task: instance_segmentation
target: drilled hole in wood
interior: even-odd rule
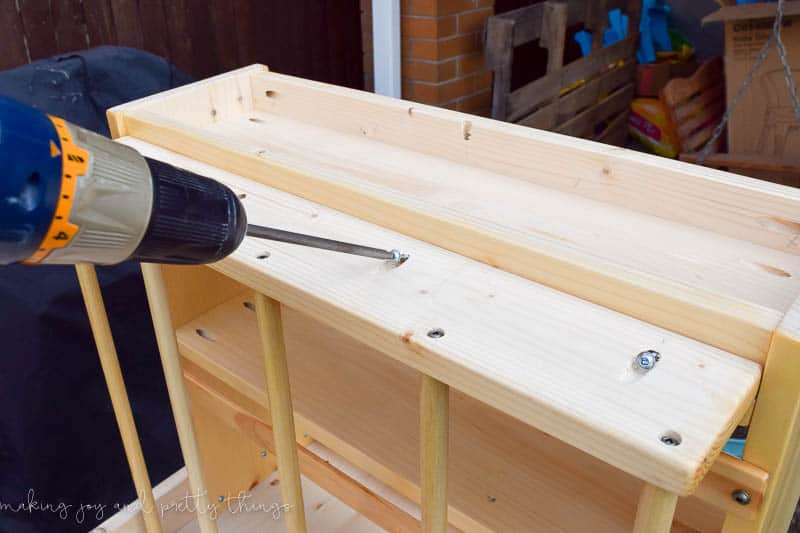
[[[238,198],[243,200],[243,199],[247,198],[247,194],[245,193],[240,193],[236,195]]]
[[[271,98],[277,95],[276,91],[272,90],[266,90],[265,93],[266,97]]]
[[[409,107],[407,111],[407,112],[409,116],[413,116],[413,112],[414,108],[413,107]]]
[[[472,123],[469,121],[465,121],[462,125],[462,131],[464,140],[470,140],[471,136],[471,131]]]
[[[680,434],[674,431],[670,430],[661,435],[660,440],[663,444],[670,446],[678,446],[682,443],[682,438]]]
[[[257,256],[257,259],[264,260],[262,259],[266,259],[270,257],[270,253],[268,252],[263,252]]]
[[[211,113],[210,111],[212,117],[215,117],[217,114],[217,110],[215,109],[211,109]]]
[[[246,302],[243,302],[243,306],[249,310],[255,312],[255,307],[253,303],[248,301],[244,301]]]
[[[213,342],[214,340],[211,336],[205,329],[199,328],[195,330],[197,335],[205,339]]]
[[[445,334],[444,330],[440,328],[436,328],[432,329],[427,332],[427,336],[431,338],[436,339],[442,338]]]
[[[263,123],[264,121],[265,120],[255,117],[251,117],[250,116],[249,121],[256,123]]]

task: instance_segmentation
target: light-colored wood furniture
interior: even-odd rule
[[[191,489],[208,491],[210,503],[223,503],[271,474],[277,450],[285,501],[301,501],[300,473],[387,531],[460,531],[780,531],[800,493],[797,450],[800,386],[800,194],[797,190],[560,135],[280,75],[254,66],[122,106],[109,113],[115,137],[147,155],[219,180],[240,194],[251,222],[406,251],[411,260],[396,269],[380,262],[247,238],[234,255],[209,267],[146,267],[149,276],[162,275],[165,292],[147,287],[157,327],[171,322],[172,342],[178,346],[192,417],[180,432],[196,434],[198,454],[185,454],[188,470],[201,469]],[[743,460],[719,453],[736,425],[750,425]],[[298,502],[287,516],[289,530],[302,531],[301,510]],[[322,446],[344,462],[322,462],[313,447]],[[638,365],[639,355],[657,351],[656,366]],[[288,446],[293,421],[296,446]]]

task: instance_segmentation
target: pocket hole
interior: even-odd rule
[[[261,260],[269,258],[271,254],[268,252],[263,252],[263,253],[258,255],[256,258]]]
[[[431,338],[436,339],[442,338],[445,334],[444,330],[440,328],[436,328],[432,329],[427,332],[427,336]]]
[[[678,446],[682,443],[682,438],[680,434],[674,431],[670,430],[661,435],[660,440],[663,444],[670,446]]]
[[[195,330],[197,335],[205,339],[213,342],[214,340],[206,330],[201,328],[199,328]]]
[[[251,311],[255,311],[255,307],[253,303],[248,301],[246,301],[242,303],[244,307]]]
[[[238,198],[243,200],[243,199],[247,198],[247,194],[245,193],[240,193],[236,195]]]
[[[261,123],[265,122],[261,119],[256,117],[250,117],[249,120],[251,122],[257,123]]]
[[[266,97],[271,98],[277,95],[276,91],[272,90],[266,90],[265,93]]]

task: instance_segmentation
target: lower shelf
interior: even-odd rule
[[[537,524],[540,531],[579,531],[614,532],[631,531],[641,481],[452,389],[449,491],[451,524],[465,531],[524,531]],[[284,326],[297,428],[410,499],[418,502],[418,411],[419,373],[295,311],[284,308]],[[221,396],[238,405],[239,410],[266,422],[267,404],[255,314],[250,308],[250,297],[244,293],[179,327],[178,338],[186,372],[206,374],[219,382]],[[675,531],[720,531],[723,513],[691,496],[680,501]]]
[[[277,533],[285,531],[278,475],[276,471],[236,501],[230,501],[220,506],[217,522],[220,533],[244,533],[248,532]],[[312,532],[341,533],[381,533],[385,531],[349,507],[307,478],[303,477],[302,481],[308,530]],[[154,489],[157,507],[162,509],[162,525],[165,533],[200,533],[200,528],[193,514],[182,510],[182,505],[191,493],[185,468],[175,473]],[[95,529],[95,533],[146,533],[137,499],[128,509],[112,517]]]

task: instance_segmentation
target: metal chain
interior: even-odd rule
[[[772,45],[777,43],[778,54],[784,69],[784,74],[791,97],[796,118],[800,124],[800,103],[792,75],[792,70],[789,64],[785,47],[781,38],[781,32],[784,0],[778,0],[777,11],[772,34],[769,39],[765,42],[749,72],[721,119],[719,124],[715,127],[711,137],[701,151],[697,164],[703,165],[715,144],[723,132],[732,114],[738,106],[740,99],[744,96],[767,57]]]

